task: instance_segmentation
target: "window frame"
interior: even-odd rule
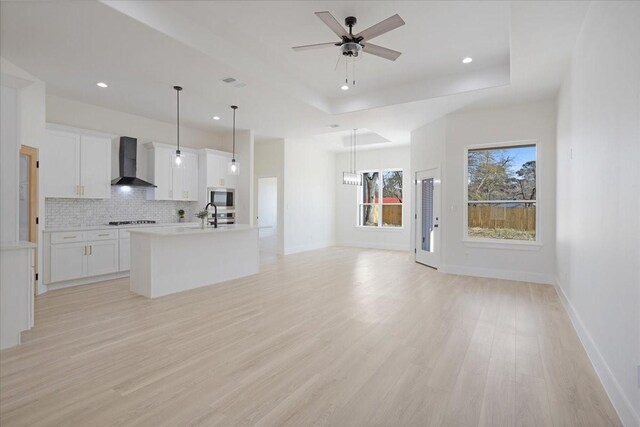
[[[539,161],[541,157],[541,146],[538,140],[520,140],[516,141],[511,141],[487,143],[470,145],[466,146],[463,151],[464,157],[464,163],[463,196],[464,206],[462,218],[463,220],[463,237],[462,242],[468,246],[502,248],[506,248],[521,247],[521,249],[534,248],[538,248],[542,246],[541,232],[542,226],[540,218],[541,207],[540,188],[541,165]],[[496,203],[505,203],[514,202],[519,203],[530,202],[534,202],[536,207],[535,220],[536,227],[535,232],[535,240],[498,239],[490,238],[471,238],[468,234],[468,209],[469,203],[487,203],[483,201],[469,201],[468,194],[468,181],[469,177],[468,162],[469,151],[484,149],[494,149],[515,148],[534,145],[536,152],[536,196],[535,200],[508,200],[486,201]]]
[[[405,172],[403,168],[382,168],[378,169],[365,169],[357,171],[358,174],[363,175],[366,173],[378,173],[379,201],[378,203],[363,203],[362,200],[363,196],[364,176],[362,179],[363,185],[359,187],[357,192],[356,215],[356,228],[367,230],[382,230],[386,231],[399,230],[403,230],[405,226],[404,216],[405,214],[405,206],[404,202],[405,198]],[[399,203],[384,203],[383,200],[384,189],[383,184],[383,174],[386,172],[398,172],[402,172],[402,184],[403,202]],[[402,206],[402,215],[401,219],[402,223],[400,226],[383,226],[383,206]],[[377,205],[379,212],[378,224],[374,226],[372,225],[364,225],[360,224],[361,208],[366,205]]]

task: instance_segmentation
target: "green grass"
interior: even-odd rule
[[[520,230],[508,228],[491,228],[469,227],[468,232],[468,237],[471,238],[494,239],[516,240],[535,241],[536,237],[534,230]]]

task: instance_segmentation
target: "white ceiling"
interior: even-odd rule
[[[588,7],[587,2],[273,2],[133,2],[1,2],[0,49],[2,56],[44,80],[51,94],[165,121],[175,121],[175,84],[182,84],[181,109],[184,124],[211,131],[226,131],[231,123],[229,105],[238,104],[238,127],[254,129],[259,137],[299,137],[328,134],[352,128],[367,128],[393,143],[406,143],[411,130],[452,111],[486,105],[501,105],[554,95]],[[290,46],[333,41],[335,36],[312,12],[330,10],[339,21],[349,14],[358,17],[358,31],[398,12],[407,24],[372,41],[377,44],[404,52],[396,62],[366,55],[357,60],[357,88],[343,93],[338,89],[345,71],[333,71],[339,54],[334,49],[294,52]],[[239,89],[220,81],[230,75],[247,84]],[[465,66],[459,61],[466,56],[474,57],[474,63]],[[97,81],[109,82],[108,90],[95,87]],[[222,116],[222,121],[212,121],[212,115]],[[327,126],[335,123],[342,126],[336,130]]]

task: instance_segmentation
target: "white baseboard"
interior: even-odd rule
[[[53,283],[45,285],[47,291],[67,288],[82,285],[90,284],[104,281],[117,279],[127,277],[129,276],[129,270],[120,272],[102,275],[71,280],[63,282]]]
[[[518,271],[513,270],[493,269],[454,265],[441,265],[438,270],[444,273],[457,274],[461,275],[481,277],[502,279],[535,283],[555,285],[554,277],[539,273]]]
[[[409,251],[409,247],[404,244],[373,243],[367,242],[345,241],[336,242],[336,246],[351,247],[386,250],[403,251]]]
[[[640,415],[635,411],[631,402],[616,379],[594,341],[582,321],[580,316],[564,292],[558,281],[555,286],[558,295],[563,305],[569,316],[573,326],[589,358],[591,363],[616,411],[624,426],[630,427],[635,426],[640,426]]]

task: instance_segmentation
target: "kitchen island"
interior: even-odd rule
[[[222,225],[217,228],[209,227],[203,229],[198,226],[181,226],[158,229],[131,230],[130,273],[130,287],[131,291],[149,298],[154,298],[259,273],[258,227],[240,224],[234,225]]]

